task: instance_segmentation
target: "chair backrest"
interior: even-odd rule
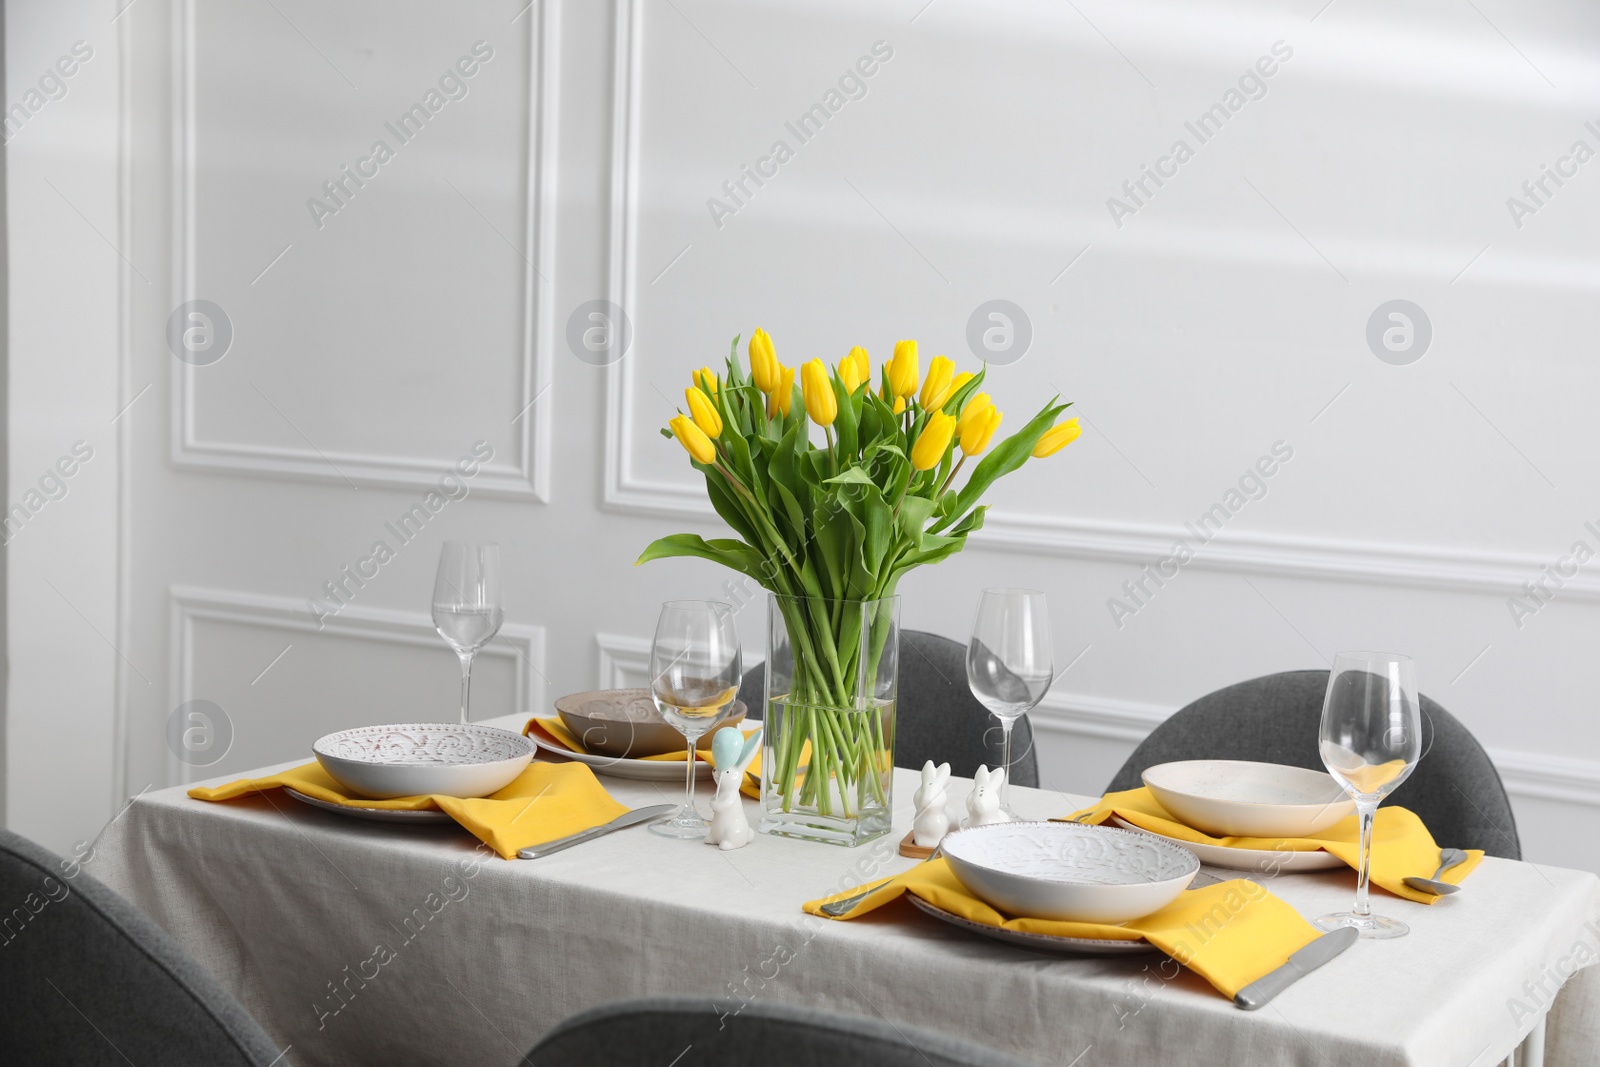
[[[1020,1067],[1020,1061],[941,1035],[872,1019],[771,1004],[713,1003],[704,998],[652,998],[620,1002],[585,1011],[561,1023],[530,1051],[523,1061],[543,1067],[663,1067],[692,1046],[693,1054],[683,1061],[699,1067],[856,1067],[989,1067]]]
[[[920,769],[926,761],[949,762],[955,776],[972,777],[979,766],[999,767],[1003,761],[1001,725],[972,694],[967,681],[964,646],[948,638],[922,631],[903,629],[900,634],[899,670],[894,763],[897,767]],[[1036,788],[1040,781],[1031,725],[1026,714],[1014,723],[1012,741],[1012,784]],[[764,718],[764,663],[747,670],[739,694],[752,718]]]
[[[1318,746],[1319,726],[1329,673],[1323,669],[1277,673],[1230,686],[1194,701],[1158,726],[1135,750],[1110,783],[1108,792],[1138,788],[1144,769],[1165,762],[1190,759],[1239,759],[1324,769]],[[1520,860],[1521,848],[1512,810],[1497,771],[1481,746],[1463,724],[1428,696],[1419,696],[1425,754],[1411,776],[1383,802],[1404,806],[1418,815],[1441,846],[1481,849],[1491,855]]]
[[[0,982],[0,1026],[6,1062],[125,1065],[129,1062],[204,1067],[281,1067],[289,1062],[239,1003],[153,923],[72,861],[66,861],[12,832],[0,831]]]

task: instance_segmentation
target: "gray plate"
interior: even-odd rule
[[[436,810],[421,810],[413,811],[389,809],[343,806],[312,797],[285,786],[282,790],[289,796],[309,806],[332,813],[354,818],[397,825],[425,826],[434,825],[456,825],[454,820],[445,812]]]
[[[1159,951],[1155,946],[1144,940],[1132,941],[1115,941],[1074,938],[1009,930],[984,925],[950,913],[908,893],[906,898],[920,910],[931,916],[968,931],[993,939],[1029,948],[1040,952],[1075,955],[1118,956],[1147,954]]]

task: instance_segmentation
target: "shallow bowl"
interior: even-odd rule
[[[531,761],[535,746],[526,738],[506,730],[473,724],[447,724],[434,723],[366,726],[332,733],[319,739],[312,747],[318,761],[331,777],[356,794],[373,800],[433,794],[467,798],[489,795],[511,783]]]
[[[1185,849],[1146,834],[1106,827],[1054,822],[1012,822],[969,828],[946,835],[940,847],[957,877],[975,895],[1009,916],[1115,924],[1150,914],[1174,900],[1200,870],[1199,858]]]
[[[1192,760],[1161,764],[1146,769],[1141,778],[1160,804],[1178,820],[1195,829],[1217,836],[1290,838],[1311,836],[1329,828],[1354,812],[1354,802],[1328,773],[1301,767],[1246,761],[1222,760]]]
[[[556,700],[556,710],[562,721],[590,753],[620,758],[641,758],[685,750],[685,737],[663,718],[648,689],[636,688],[582,692],[568,695]],[[746,706],[736,699],[729,716],[718,725],[737,725],[746,715]],[[710,749],[715,731],[707,731],[697,742],[697,749]]]

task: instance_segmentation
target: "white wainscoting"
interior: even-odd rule
[[[551,306],[555,272],[555,218],[559,100],[559,4],[537,0],[523,20],[532,64],[529,74],[528,149],[523,177],[526,190],[523,263],[518,411],[512,430],[518,437],[513,464],[486,463],[473,481],[474,490],[492,496],[549,501],[552,412],[544,398],[552,382],[554,331]],[[306,438],[306,448],[198,438],[196,430],[197,377],[204,369],[173,360],[170,374],[172,463],[181,468],[332,483],[429,490],[452,471],[457,455],[427,457],[322,451]],[[195,0],[172,0],[175,35],[172,74],[174,171],[172,212],[173,288],[177,303],[205,296],[196,253],[197,209],[196,39]]]
[[[652,644],[650,639],[602,633],[598,633],[595,638],[598,656],[597,687],[610,689],[647,687],[649,683],[649,658]]]
[[[194,649],[197,623],[222,622],[274,631],[292,642],[344,637],[437,652],[445,647],[428,614],[350,605],[318,624],[303,602],[285,597],[238,591],[175,586],[170,591],[169,641],[170,657],[168,706],[174,709],[197,697],[193,683],[197,665]],[[513,681],[512,711],[529,714],[546,706],[545,628],[506,622],[498,634],[479,654],[479,660],[505,661],[511,665]],[[207,776],[191,770],[172,754],[167,763],[168,785]],[[359,664],[351,664],[350,671],[359,671]],[[245,664],[229,664],[244,671]]]

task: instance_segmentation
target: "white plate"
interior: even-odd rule
[[[282,790],[291,797],[314,808],[349,817],[388,824],[419,826],[456,825],[454,820],[445,812],[437,810],[405,810],[344,806],[306,795],[286,786]]]
[[[1064,954],[1106,956],[1140,955],[1160,951],[1146,940],[1125,941],[1074,938],[1011,930],[984,925],[946,911],[911,894],[907,894],[907,899],[924,913],[965,930],[997,940],[1042,952]]]
[[[534,735],[528,736],[540,750],[586,764],[598,774],[635,780],[684,782],[686,775],[682,761],[667,761],[620,758],[576,752],[547,742]],[[697,778],[706,771],[708,765],[696,759],[695,773]]]
[[[1162,806],[1184,824],[1211,835],[1283,838],[1310,837],[1331,827],[1354,812],[1354,801],[1328,772],[1301,767],[1242,760],[1186,760],[1155,765],[1142,772],[1142,781]]]
[[[1269,875],[1276,872],[1302,872],[1333,869],[1346,866],[1341,859],[1323,850],[1309,851],[1254,850],[1190,842],[1148,831],[1114,815],[1111,821],[1118,826],[1131,831],[1148,834],[1160,840],[1169,842],[1193,852],[1202,862],[1210,866]]]
[[[500,790],[519,776],[531,760],[535,748],[527,738],[507,730],[470,723],[417,723],[376,725],[335,732],[318,739],[312,747],[318,761],[331,777],[358,795],[376,800],[433,794],[467,798],[482,797]]]
[[[1109,827],[1057,822],[1006,822],[959,830],[947,835],[939,845],[954,874],[971,892],[1008,915],[1116,924],[1155,912],[1175,899],[1199,871],[1200,863],[1193,852],[1153,836]]]
[[[574,760],[590,767],[597,773],[625,779],[653,781],[671,781],[682,783],[686,777],[683,762],[621,758],[577,752],[546,742],[534,733],[527,737],[542,751]],[[710,773],[710,765],[697,759],[695,765],[696,780]],[[763,726],[759,720],[739,724],[739,728],[746,734]]]

